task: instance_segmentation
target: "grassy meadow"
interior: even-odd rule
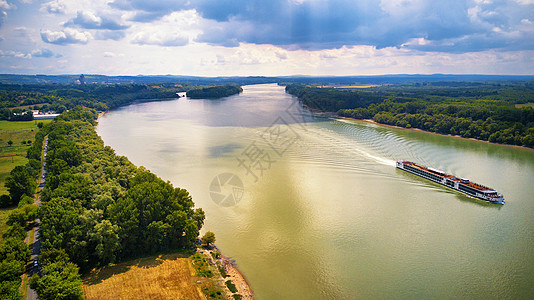
[[[26,152],[30,145],[34,142],[35,136],[39,129],[37,125],[38,122],[48,123],[52,120],[27,121],[15,122],[0,120],[0,195],[8,193],[6,188],[3,186],[6,178],[14,167],[27,163]],[[12,141],[13,145],[9,145],[8,141]]]

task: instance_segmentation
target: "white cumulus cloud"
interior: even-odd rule
[[[75,29],[69,28],[64,29],[66,30],[61,31],[57,31],[45,30],[41,31],[41,37],[44,42],[48,43],[61,45],[72,44],[86,44],[93,38],[90,32],[81,32]]]
[[[171,34],[163,32],[141,32],[134,35],[131,42],[135,44],[144,45],[174,46],[186,46],[189,42],[189,38],[181,35],[177,33],[171,33]]]
[[[61,2],[57,0],[48,2],[42,4],[41,7],[40,11],[43,12],[47,12],[53,14],[61,14],[65,13],[66,5]]]

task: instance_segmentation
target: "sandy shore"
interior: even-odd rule
[[[243,299],[255,299],[254,295],[250,286],[244,275],[240,272],[235,263],[226,257],[222,256],[221,255],[221,259],[228,275],[225,279],[226,280],[230,279],[235,285],[237,289],[239,294],[242,295]]]
[[[237,293],[241,295],[243,299],[255,299],[253,292],[245,276],[241,273],[236,265],[235,261],[221,254],[219,259],[214,259],[211,253],[214,252],[221,252],[218,248],[212,244],[212,250],[203,249],[199,250],[207,257],[208,257],[213,265],[221,264],[224,268],[228,277],[222,278],[225,282],[230,279],[237,289]],[[229,296],[231,297],[231,293]]]

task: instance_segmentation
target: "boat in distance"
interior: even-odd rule
[[[472,182],[468,179],[455,177],[455,176],[447,174],[445,172],[412,162],[404,160],[400,160],[395,163],[397,168],[435,182],[466,194],[469,196],[493,203],[499,204],[503,204],[505,203],[503,195],[491,188]]]

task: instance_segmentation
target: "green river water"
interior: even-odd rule
[[[100,118],[97,130],[104,142],[139,166],[144,166],[164,179],[190,192],[197,207],[202,207],[207,214],[203,231],[210,230],[216,234],[216,244],[226,256],[233,258],[248,280],[258,299],[417,299],[421,298],[534,299],[534,151],[414,131],[388,128],[364,122],[339,120],[313,116],[280,86],[269,84],[245,86],[242,94],[218,100],[193,100],[182,98],[176,100],[134,104],[108,113]],[[395,168],[395,160],[411,160],[491,187],[505,195],[505,206],[482,202]]]

